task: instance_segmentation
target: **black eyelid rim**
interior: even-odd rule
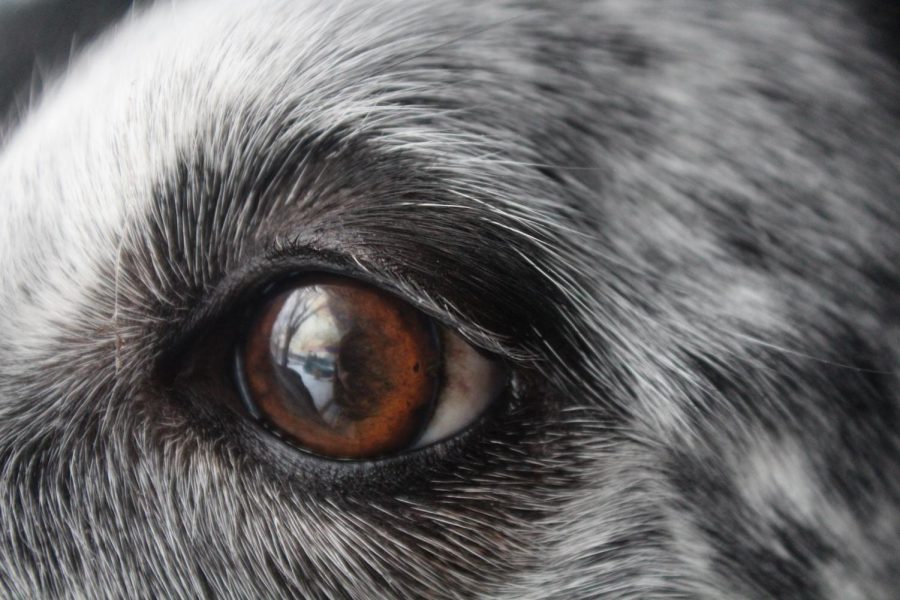
[[[462,429],[449,437],[438,440],[417,448],[418,439],[413,442],[409,448],[382,456],[364,459],[356,459],[332,457],[316,453],[297,443],[268,421],[251,403],[245,375],[243,369],[243,361],[240,357],[240,346],[236,346],[234,351],[235,359],[232,377],[236,382],[241,396],[241,406],[247,410],[254,422],[244,425],[258,430],[278,440],[274,447],[283,452],[282,446],[300,454],[292,459],[339,469],[349,468],[353,471],[344,472],[345,477],[351,472],[362,473],[373,467],[383,468],[392,464],[432,454],[471,436],[508,408],[511,402],[521,401],[523,384],[515,371],[507,368],[507,381],[502,390],[487,407]],[[263,436],[262,441],[267,442]]]
[[[203,298],[175,328],[168,324],[163,330],[160,348],[173,349],[164,353],[171,357],[182,356],[199,332],[232,315],[250,317],[250,303],[271,297],[279,291],[295,285],[299,281],[320,276],[342,277],[354,280],[391,294],[421,311],[436,322],[457,332],[468,342],[493,358],[502,360],[511,366],[515,364],[524,365],[519,353],[512,351],[496,337],[478,331],[477,327],[456,318],[425,298],[412,296],[392,277],[382,276],[368,269],[359,261],[338,253],[316,250],[291,248],[288,252],[280,252],[248,261],[243,266],[228,273],[214,286],[204,294]]]
[[[276,263],[284,263],[295,270],[294,277],[298,278],[318,274],[350,278],[391,294],[421,311],[442,325],[454,330],[473,346],[495,358],[500,358],[512,364],[531,365],[541,360],[537,354],[524,352],[520,349],[515,349],[500,336],[478,326],[477,322],[455,316],[426,296],[410,293],[409,288],[416,288],[415,279],[402,276],[390,269],[379,268],[377,264],[366,265],[364,259],[328,249],[312,249],[295,240],[286,244],[273,245],[266,256],[266,260]],[[272,282],[275,287],[294,279],[286,275],[282,280]],[[383,275],[378,271],[387,271]]]

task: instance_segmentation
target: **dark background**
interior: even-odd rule
[[[43,84],[42,75],[51,75],[64,66],[72,52],[93,38],[107,26],[122,16],[132,5],[142,3],[131,0],[15,0],[11,2],[0,2],[0,122],[7,123],[28,100],[30,95],[39,93]]]

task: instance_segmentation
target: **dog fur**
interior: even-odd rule
[[[88,45],[9,119],[0,157],[0,586],[6,597],[603,598],[894,598],[900,588],[900,191],[900,78],[889,29],[878,28],[866,3],[822,0],[498,0],[493,2],[402,0],[192,0],[156,3],[131,11]],[[510,364],[517,373],[515,399],[483,430],[420,458],[346,465],[313,460],[267,436],[230,407],[235,394],[224,364],[235,324],[268,282],[318,268],[345,272],[393,290]]]

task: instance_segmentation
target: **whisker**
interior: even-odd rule
[[[731,331],[730,334],[735,337],[754,344],[789,355],[827,365],[863,373],[883,375],[891,375],[891,371],[886,371],[860,367],[850,364],[829,360],[786,347],[782,346],[745,334],[735,331]]]

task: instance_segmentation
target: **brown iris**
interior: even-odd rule
[[[243,350],[244,378],[254,404],[265,420],[298,445],[325,456],[350,459],[370,458],[397,452],[413,444],[431,417],[439,385],[438,376],[440,352],[434,327],[427,316],[393,296],[351,280],[329,276],[289,290],[271,300],[253,326]]]

